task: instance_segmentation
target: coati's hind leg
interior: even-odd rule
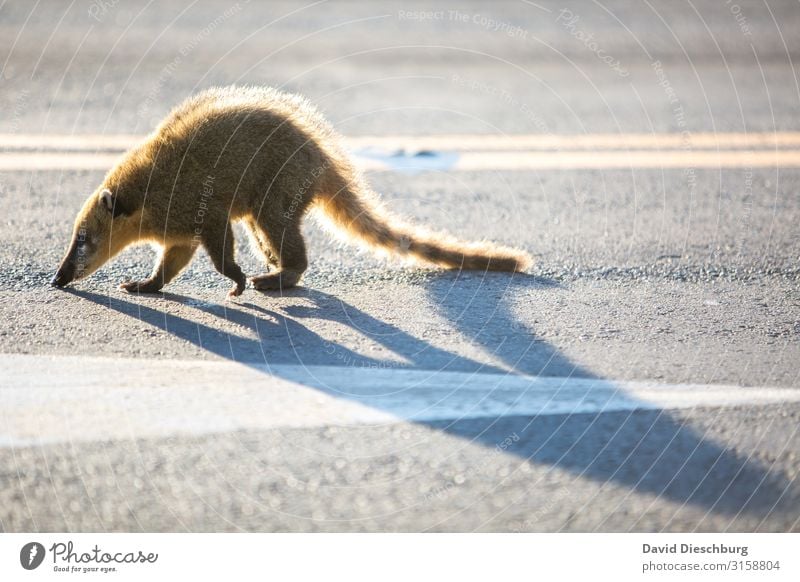
[[[278,270],[251,278],[255,288],[259,290],[274,290],[285,289],[296,285],[300,280],[308,265],[305,244],[298,222],[279,220],[262,217],[255,223],[255,229],[266,242],[274,254],[277,254]]]
[[[177,276],[190,261],[195,251],[195,247],[188,245],[173,245],[165,249],[159,262],[149,279],[138,281],[134,281],[121,284],[120,288],[133,293],[155,293]]]
[[[252,218],[248,217],[243,220],[244,224],[251,233],[254,241],[264,256],[269,267],[273,267],[277,269],[279,266],[279,259],[277,253],[272,247],[268,239],[256,221]]]
[[[201,237],[203,245],[208,253],[215,267],[220,273],[234,281],[235,285],[229,292],[228,296],[238,296],[244,291],[246,284],[246,276],[235,261],[235,241],[230,222],[226,222],[223,228],[218,230],[207,227]]]

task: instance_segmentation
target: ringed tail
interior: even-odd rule
[[[528,270],[533,262],[531,256],[524,251],[486,242],[463,242],[451,236],[407,224],[389,214],[357,175],[347,181],[337,175],[332,186],[325,189],[324,193],[316,194],[314,201],[316,206],[338,229],[372,247],[403,256],[410,256],[427,263],[447,268],[455,269],[521,272]]]

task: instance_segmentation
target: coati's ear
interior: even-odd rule
[[[128,215],[129,213],[119,199],[108,189],[103,189],[100,194],[101,203],[107,211],[111,213],[114,218]]]

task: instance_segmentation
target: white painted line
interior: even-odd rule
[[[344,137],[346,144],[350,149],[374,148],[414,151],[426,150],[449,151],[567,150],[664,149],[734,149],[787,148],[800,146],[800,132],[785,132],[725,133],[700,132],[696,133],[630,134],[583,134],[569,135],[535,134],[490,135],[478,134],[452,135],[393,135]],[[144,140],[146,135],[120,134],[0,134],[0,149],[48,151],[68,150],[73,151],[123,151]]]
[[[426,170],[447,171],[528,170],[660,168],[754,168],[758,167],[781,168],[800,168],[800,150],[741,150],[719,151],[699,151],[537,152],[510,151],[506,152],[467,152],[425,156],[355,155],[356,162],[362,169],[375,170],[422,171]],[[108,170],[120,159],[117,154],[59,153],[0,153],[0,171],[89,170]]]
[[[426,422],[464,418],[591,413],[625,410],[736,406],[800,401],[800,390],[781,388],[749,388],[714,385],[671,385],[646,382],[612,382],[599,379],[543,378],[509,375],[343,367],[314,367],[249,365],[226,361],[189,361],[25,355],[0,355],[0,446],[27,446],[49,443],[159,437],[177,434],[200,435],[242,430],[396,423],[401,421]]]

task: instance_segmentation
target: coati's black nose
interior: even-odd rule
[[[63,265],[58,270],[54,277],[52,278],[51,283],[52,286],[55,286],[60,288],[65,286],[72,281],[72,273],[67,271],[71,269],[65,269]]]

